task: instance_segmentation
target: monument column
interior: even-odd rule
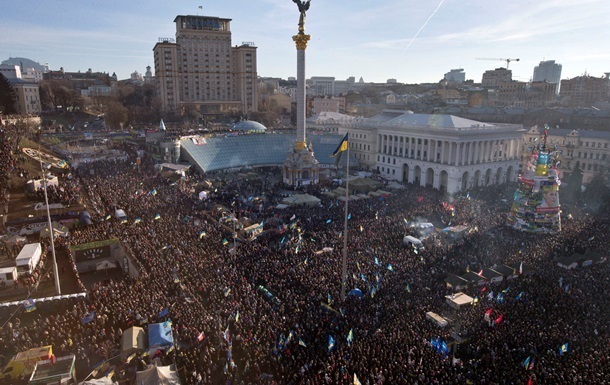
[[[293,0],[297,4],[300,13],[298,34],[292,37],[297,49],[297,93],[296,97],[297,105],[297,116],[296,141],[293,149],[288,154],[283,166],[283,177],[284,183],[297,187],[312,184],[318,184],[319,180],[319,163],[315,157],[312,146],[307,146],[306,139],[306,109],[305,52],[310,35],[305,34],[305,20],[306,12],[309,8],[310,0],[305,1]]]
[[[306,127],[305,123],[306,115],[306,96],[305,51],[311,36],[300,32],[298,35],[293,36],[293,40],[296,44],[297,52],[297,92],[296,96],[297,112],[297,139],[295,147],[298,150],[306,148]]]

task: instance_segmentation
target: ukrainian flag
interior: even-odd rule
[[[154,218],[156,220],[162,219],[161,218],[160,214],[156,214]]]
[[[349,133],[346,133],[346,134],[336,149],[332,154],[331,157],[335,157],[338,153],[345,151],[348,149],[348,137]]]

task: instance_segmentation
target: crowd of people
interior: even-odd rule
[[[260,186],[238,179],[215,183],[204,202],[197,196],[204,178],[194,174],[176,181],[165,179],[148,164],[129,161],[88,163],[73,172],[94,220],[92,226],[79,226],[55,245],[68,251],[70,246],[113,238],[120,240],[140,275],[101,281],[86,289],[87,299],[66,300],[60,313],[35,312],[18,315],[33,321],[15,323],[13,317],[3,325],[1,345],[5,360],[19,350],[52,343],[57,356],[74,353],[82,366],[91,370],[120,351],[120,338],[126,328],[171,320],[175,346],[154,358],[144,354],[128,359],[116,359],[115,379],[133,378],[133,370],[155,359],[161,364],[175,364],[182,384],[354,384],[356,376],[361,384],[449,384],[608,383],[610,373],[608,264],[602,264],[569,271],[556,266],[557,257],[593,250],[607,256],[610,250],[605,231],[610,227],[609,207],[593,215],[566,205],[562,232],[555,236],[519,232],[504,225],[514,186],[486,188],[452,199],[437,191],[412,186],[392,191],[390,196],[349,201],[348,232],[344,233],[344,201],[321,194],[320,185],[307,190],[321,198],[320,206],[275,208],[288,187],[272,182],[274,170],[264,175]],[[476,299],[474,304],[454,311],[445,301],[453,291],[444,281],[447,276],[504,264],[527,267],[532,273],[494,284],[470,285],[463,291]],[[406,223],[426,220],[441,226],[466,225],[473,230],[460,239],[445,239],[440,232],[425,239],[423,251],[402,244],[403,236],[413,230]],[[245,241],[239,233],[234,250],[232,227],[220,220],[229,213],[242,222],[263,223],[265,232],[254,240]],[[451,324],[443,329],[425,319],[429,310],[445,315]],[[128,217],[125,222],[107,218],[114,207],[123,207]],[[347,237],[347,278],[342,282],[343,237]],[[440,338],[448,344],[448,351],[439,352],[430,340]],[[81,321],[92,313],[96,315],[90,323]]]

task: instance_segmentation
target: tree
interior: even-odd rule
[[[105,114],[105,122],[108,128],[113,129],[118,129],[122,128],[122,124],[127,124],[129,115],[127,109],[119,103],[115,101],[111,101],[106,105]]]
[[[8,80],[4,75],[0,74],[0,113],[8,115],[17,113],[15,108],[16,96],[15,91],[12,86]]]

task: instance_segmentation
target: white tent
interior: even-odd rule
[[[180,384],[178,375],[173,365],[171,366],[157,366],[151,365],[146,369],[142,371],[138,371],[136,375],[136,384],[141,385],[178,385]]]
[[[320,202],[320,199],[314,196],[307,194],[300,194],[294,195],[283,199],[281,203],[292,205],[304,205],[312,207],[318,206]]]
[[[121,350],[121,354],[125,357],[137,352],[140,353],[145,351],[147,347],[146,345],[147,341],[146,335],[143,328],[134,326],[125,330],[122,335]]]

